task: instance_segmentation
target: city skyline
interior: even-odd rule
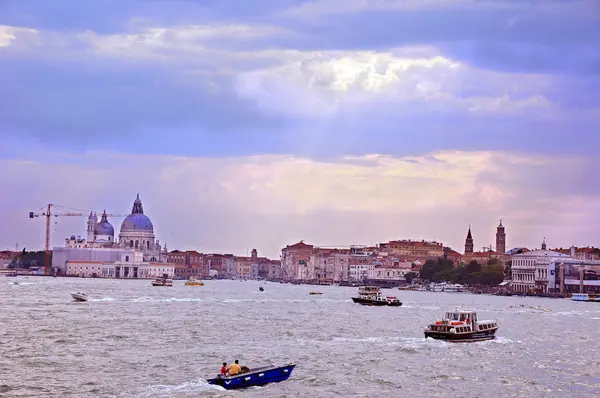
[[[6,94],[0,99],[0,187],[0,215],[8,228],[0,229],[0,248],[43,248],[43,221],[27,219],[27,214],[49,203],[121,214],[128,211],[132,195],[140,193],[163,241],[171,248],[242,254],[254,248],[274,259],[283,246],[303,239],[317,245],[372,244],[396,239],[437,240],[462,253],[467,228],[471,225],[476,250],[494,243],[496,225],[501,217],[507,229],[507,250],[517,246],[538,247],[545,236],[550,247],[600,246],[600,193],[594,181],[599,168],[600,80],[596,71],[600,56],[595,46],[600,33],[600,16],[597,1],[548,1],[542,5],[501,0],[484,2],[470,1],[254,1],[250,7],[233,1],[168,3],[122,0],[108,6],[105,0],[75,1],[55,0],[51,7],[36,1],[4,1],[0,8],[0,82]],[[52,227],[52,244],[59,247],[70,234],[86,235],[80,220],[64,218]]]

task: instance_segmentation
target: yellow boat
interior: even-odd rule
[[[204,284],[202,281],[189,278],[185,283],[186,286],[204,286]]]

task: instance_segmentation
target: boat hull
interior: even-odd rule
[[[430,331],[424,331],[425,338],[430,338],[452,342],[474,342],[490,340],[494,339],[497,329],[492,329],[488,330],[468,333],[453,333]]]
[[[77,301],[82,302],[88,301],[88,300],[87,296],[82,295],[74,293],[71,293],[72,298]]]
[[[400,302],[389,302],[381,300],[368,299],[357,297],[352,297],[353,302],[356,303],[363,305],[372,306],[400,306],[403,304]]]
[[[228,377],[219,377],[207,380],[209,384],[218,385],[226,389],[238,389],[264,385],[284,381],[290,377],[296,365],[294,363],[277,367],[271,366],[258,368],[249,372]]]

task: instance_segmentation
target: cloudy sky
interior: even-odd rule
[[[596,0],[251,0],[1,0],[0,5],[0,210],[0,248],[43,247],[43,220],[29,220],[26,214],[48,203],[127,214],[138,191],[160,239],[173,248],[241,254],[255,246],[261,254],[277,257],[281,247],[302,240],[319,245],[371,244],[392,239],[436,239],[462,252],[467,229],[471,224],[477,250],[494,243],[495,228],[502,217],[507,228],[508,246],[538,247],[545,236],[550,246],[600,245],[600,158],[600,3]],[[53,225],[52,245],[62,245],[66,235],[86,233],[84,217],[58,217]]]

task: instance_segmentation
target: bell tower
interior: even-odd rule
[[[87,242],[91,242],[90,243],[95,241],[95,228],[98,221],[96,214],[95,214],[91,212],[90,213],[88,217],[87,228]]]
[[[473,253],[474,247],[473,239],[472,236],[470,226],[469,227],[469,228],[467,236],[465,242],[465,254]]]
[[[502,223],[502,220],[500,220],[500,224],[497,228],[496,237],[496,252],[501,254],[505,254],[506,250],[506,237],[505,228]]]

